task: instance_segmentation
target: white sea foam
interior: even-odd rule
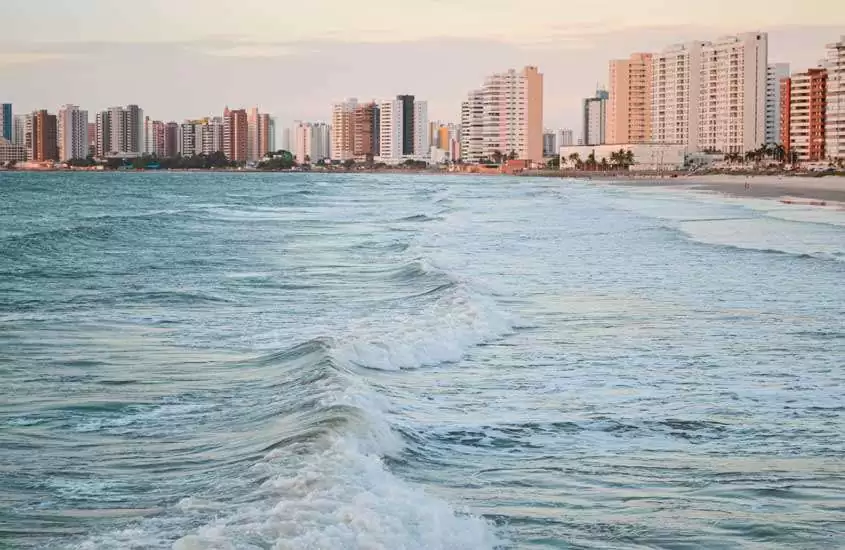
[[[393,330],[383,331],[383,324],[378,320],[370,319],[359,322],[352,332],[352,336],[340,344],[334,352],[336,359],[360,366],[382,370],[395,370],[416,368],[461,360],[471,347],[506,334],[511,330],[512,322],[506,315],[496,310],[490,299],[469,291],[464,287],[458,286],[436,302],[433,307],[394,319],[390,324]]]
[[[319,454],[309,457],[296,472],[276,475],[261,485],[261,500],[254,504],[239,506],[233,514],[221,517],[176,542],[173,550],[215,549],[251,547],[271,547],[278,550],[327,549],[385,549],[468,550],[494,547],[497,542],[491,526],[481,518],[457,513],[446,502],[431,496],[388,473],[377,455],[362,453],[353,440],[341,437]]]

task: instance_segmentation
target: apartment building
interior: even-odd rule
[[[606,143],[615,144],[646,143],[651,139],[652,125],[652,88],[653,56],[649,53],[634,53],[627,59],[611,61],[609,65],[609,93],[605,137]]]
[[[773,63],[768,65],[767,71],[766,90],[766,111],[765,134],[765,144],[771,145],[780,143],[781,127],[780,123],[781,117],[781,96],[780,83],[782,79],[789,77],[790,67],[789,63]]]
[[[765,143],[766,101],[766,88],[768,65],[768,38],[766,33],[755,32],[723,37],[702,47],[699,96],[699,131],[698,148],[707,151],[718,151],[724,153],[743,153],[757,149]]]
[[[521,159],[539,162],[543,159],[543,76],[535,66],[526,66],[520,72],[513,69],[506,72],[489,75],[485,80],[482,89],[471,91],[462,107],[462,153],[465,160],[476,162],[482,158],[492,158],[497,152],[503,155],[514,153]]]
[[[824,63],[824,67],[827,72],[825,110],[825,152],[828,158],[838,160],[845,160],[845,34],[837,42],[826,45],[827,53]]]
[[[651,133],[650,141],[668,144],[685,144],[692,150],[697,149],[699,118],[698,96],[700,89],[701,54],[704,42],[691,42],[670,46],[652,57]]]
[[[826,159],[825,135],[826,95],[828,76],[825,68],[814,68],[782,80],[782,111],[781,118],[786,126],[782,133],[783,143],[789,158],[794,158],[800,162],[809,162],[822,161]]]
[[[59,110],[57,119],[58,159],[63,162],[74,159],[83,159],[87,157],[89,152],[88,117],[88,112],[75,105],[64,105]]]

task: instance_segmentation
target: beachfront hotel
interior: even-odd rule
[[[543,158],[543,76],[535,66],[527,66],[520,71],[512,70],[487,76],[481,89],[471,91],[462,106],[462,134],[461,145],[463,160],[475,163],[482,158],[492,158],[496,152],[506,155],[513,152],[521,159],[540,162]]]
[[[633,53],[629,59],[613,60],[609,62],[609,96],[607,107],[605,141],[610,144],[644,143],[651,140],[652,122],[652,86],[653,56],[649,53]]]

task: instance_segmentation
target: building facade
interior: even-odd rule
[[[541,162],[543,157],[543,76],[535,66],[526,66],[520,71],[512,70],[487,76],[481,89],[472,91],[462,106],[462,154],[465,161],[476,162],[484,158],[491,159],[497,155],[508,155],[512,153],[520,159]]]
[[[652,97],[652,73],[653,69],[652,54],[646,53],[633,53],[629,59],[611,61],[609,65],[609,96],[607,106],[607,127],[605,133],[606,142],[611,144],[618,143],[643,143],[651,140]]]
[[[231,162],[246,162],[250,159],[248,155],[249,151],[248,145],[249,141],[249,128],[247,111],[243,109],[230,110],[228,107],[224,111],[224,154]]]
[[[97,155],[101,157],[114,156],[139,156],[145,151],[146,143],[145,128],[143,110],[136,105],[129,105],[125,107],[112,107],[97,114],[96,120],[97,128]]]
[[[462,103],[461,112],[461,122],[460,143],[461,155],[457,158],[469,163],[477,162],[485,156],[484,135],[484,90],[474,90],[468,94],[467,100]]]
[[[574,134],[573,130],[564,128],[565,129],[559,129],[556,133],[556,142],[557,148],[564,146],[569,146],[574,145]]]
[[[25,147],[22,145],[15,144],[4,138],[0,138],[0,164],[4,164],[11,161],[18,162],[27,160]]]
[[[32,145],[32,154],[30,159],[36,161],[55,161],[59,159],[58,144],[58,127],[56,115],[49,114],[46,110],[41,110],[33,113],[29,141]]]
[[[353,112],[353,124],[352,137],[353,159],[360,161],[372,160],[380,154],[379,146],[380,110],[378,104],[373,102],[358,105]]]
[[[691,151],[697,149],[699,121],[699,101],[701,70],[701,56],[704,42],[691,42],[669,46],[660,53],[653,56],[651,109],[652,113],[652,122],[651,141],[659,143],[687,145]]]
[[[601,145],[606,143],[606,136],[607,118],[606,114],[609,95],[607,91],[603,90],[597,90],[595,96],[584,100],[583,125],[583,145]]]
[[[768,34],[756,32],[724,37],[712,43],[706,43],[702,48],[699,96],[699,131],[698,148],[704,151],[742,154],[759,148],[765,141],[766,103],[766,88],[768,65]]]
[[[845,160],[845,35],[843,35],[838,42],[828,44],[826,58],[824,64],[827,74],[825,133],[825,151],[828,158],[839,161]]]
[[[335,161],[343,161],[354,159],[354,113],[358,105],[357,99],[351,98],[343,102],[335,103],[332,110],[331,130],[332,134],[331,143],[331,158]]]
[[[826,93],[828,76],[825,68],[814,68],[802,73],[793,74],[791,78],[782,80],[782,92],[783,102],[781,106],[783,112],[781,117],[788,126],[788,131],[784,128],[781,136],[786,139],[783,143],[789,159],[795,159],[800,162],[815,162],[827,159],[825,143]]]
[[[59,160],[64,162],[73,159],[83,159],[87,157],[89,152],[88,117],[88,112],[74,105],[65,105],[59,110],[57,122],[58,126],[58,148]]]
[[[0,103],[0,138],[7,140],[11,144],[13,137],[13,122],[14,120],[12,107],[12,103]]]
[[[781,128],[780,122],[781,118],[781,110],[780,106],[781,94],[780,83],[782,79],[789,77],[790,67],[789,63],[770,63],[767,68],[766,93],[766,111],[765,134],[765,143],[768,145],[780,144]]]
[[[16,145],[25,146],[27,120],[31,116],[26,114],[19,115],[14,115],[13,120],[13,133],[11,142]]]
[[[404,118],[406,107],[404,100],[397,99],[379,103],[380,118],[379,139],[380,152],[378,158],[382,162],[389,164],[397,164],[401,162],[405,151],[405,127]]]

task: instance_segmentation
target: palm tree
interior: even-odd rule
[[[493,161],[497,164],[501,164],[502,161],[504,157],[503,156],[502,152],[498,150],[494,150],[491,156],[492,156]]]
[[[576,169],[580,169],[582,164],[582,162],[579,154],[577,152],[569,155],[568,159],[573,165]]]
[[[588,155],[586,163],[588,169],[594,169],[597,165],[597,163],[594,150]]]
[[[625,151],[624,154],[624,160],[625,168],[627,169],[634,164],[635,157],[633,151],[629,149],[629,150]]]
[[[602,170],[607,170],[609,166],[609,164],[606,157],[602,157],[600,164],[602,168]]]
[[[508,158],[508,160],[515,160],[519,157],[518,156],[515,150],[513,150],[509,153]]]

